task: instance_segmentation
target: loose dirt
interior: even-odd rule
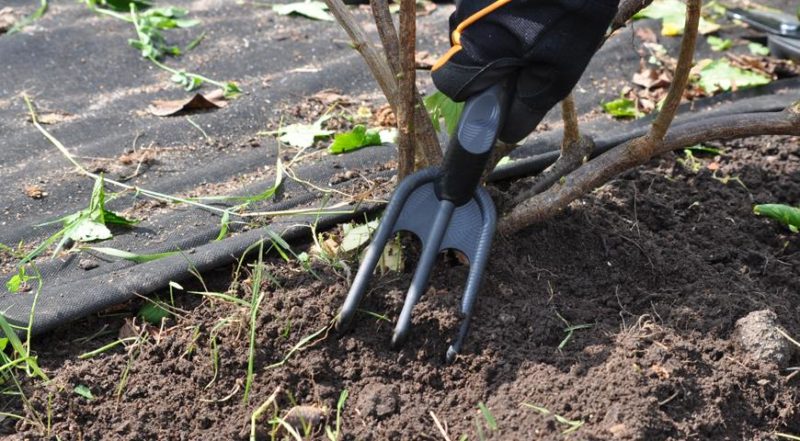
[[[800,156],[797,138],[762,137],[718,145],[723,155],[697,157],[696,173],[680,151],[625,174],[576,203],[554,220],[511,237],[497,238],[468,344],[453,366],[443,364],[443,354],[460,321],[456,312],[467,268],[450,255],[441,257],[430,288],[415,311],[413,338],[400,352],[387,346],[415,262],[408,262],[406,272],[377,276],[362,309],[388,317],[392,323],[364,313],[343,337],[326,331],[343,300],[355,262],[339,268],[314,260],[310,269],[270,254],[264,263],[268,276],[255,331],[254,378],[248,401],[243,401],[248,361],[249,311],[240,305],[176,292],[177,315],[160,328],[150,327],[147,342],[127,349],[120,346],[87,360],[77,356],[117,339],[119,330],[142,305],[141,300],[34,340],[41,365],[54,381],[48,388],[26,384],[29,401],[53,439],[249,439],[251,413],[278,389],[275,402],[257,423],[257,439],[288,436],[269,421],[297,405],[325,407],[325,419],[309,432],[312,439],[325,439],[324,425],[336,428],[336,403],[344,389],[350,393],[341,416],[341,440],[444,439],[433,418],[437,419],[451,438],[488,439],[774,440],[774,432],[800,433],[798,380],[787,368],[800,364],[796,355],[783,366],[760,362],[735,344],[735,322],[753,311],[771,309],[787,334],[800,337],[800,239],[781,226],[751,213],[754,203],[779,202],[797,203],[800,199]],[[252,293],[248,268],[232,283],[234,267],[203,275],[209,287],[249,301]],[[3,426],[11,439],[40,439],[43,428],[33,421]],[[77,385],[87,385],[95,398],[89,401],[73,391]],[[297,352],[291,350],[313,333],[319,333]],[[109,333],[87,341],[77,340],[102,330]]]

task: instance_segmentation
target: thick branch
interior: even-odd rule
[[[416,93],[415,82],[416,78],[415,61],[416,33],[416,0],[400,0],[401,5],[400,16],[400,58],[398,77],[399,82],[397,106],[398,127],[399,131],[398,144],[399,155],[398,160],[398,179],[402,179],[413,171],[415,163],[414,130],[414,109]]]
[[[513,205],[517,205],[547,189],[564,176],[582,165],[586,158],[590,155],[594,148],[594,143],[591,138],[580,136],[578,120],[573,96],[571,92],[562,102],[562,118],[564,129],[559,158],[555,162],[536,177],[531,186],[523,191],[514,198]]]
[[[644,157],[638,154],[646,137],[640,137],[620,145],[590,161],[565,177],[564,182],[555,186],[515,207],[510,214],[501,221],[498,229],[505,235],[553,217],[574,200],[600,186],[618,174],[636,166],[646,163],[652,156]],[[800,136],[800,114],[788,110],[782,112],[745,114],[721,116],[687,123],[679,126],[680,133],[669,132],[662,142],[653,151],[653,156],[688,146],[713,140],[727,140],[762,135],[789,135]]]

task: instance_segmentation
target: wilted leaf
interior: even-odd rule
[[[763,74],[745,70],[734,66],[725,58],[713,61],[704,66],[699,72],[699,79],[697,83],[706,93],[712,94],[718,91],[728,91],[732,89],[738,89],[763,85],[770,83],[771,78]]]
[[[170,312],[158,304],[153,302],[148,302],[141,308],[137,314],[139,316],[148,323],[158,325],[161,323],[162,319],[166,318],[170,316]]]
[[[289,125],[278,130],[259,133],[263,135],[279,135],[279,140],[294,147],[305,148],[312,146],[316,138],[329,136],[335,132],[331,130],[322,129],[322,126],[331,116],[324,115],[312,124],[308,124],[298,123]]]
[[[750,42],[747,47],[751,54],[758,56],[768,56],[770,53],[770,49],[766,46],[763,45],[756,42]]]
[[[113,235],[105,225],[94,220],[88,217],[83,217],[70,229],[68,237],[72,240],[78,242],[85,242],[110,239]]]
[[[602,104],[604,111],[617,118],[636,118],[641,116],[641,112],[638,111],[635,104],[632,100],[623,97],[612,101],[608,102]]]
[[[452,135],[456,129],[464,103],[457,103],[453,101],[441,92],[437,91],[424,99],[424,104],[430,116],[434,126],[437,132],[441,131],[441,124],[440,120],[443,118],[448,135]]]
[[[357,125],[350,131],[336,134],[334,141],[328,149],[330,153],[335,154],[347,153],[365,147],[378,145],[382,144],[380,133],[375,130],[368,130],[362,125]]]
[[[399,239],[389,241],[386,245],[378,263],[378,267],[382,273],[391,272],[399,272],[403,271],[404,266],[403,249]]]
[[[74,392],[78,395],[83,397],[87,399],[87,400],[91,400],[95,399],[90,389],[86,385],[80,384],[74,388]]]
[[[682,35],[684,29],[686,4],[678,0],[655,0],[651,5],[634,15],[633,19],[649,18],[662,20],[662,35],[667,36],[677,36]],[[701,17],[699,25],[699,32],[704,35],[718,31],[721,27],[716,23]]]
[[[374,220],[364,224],[355,225],[349,224],[343,224],[343,237],[339,249],[343,252],[347,253],[356,250],[368,242],[372,233],[379,225],[379,220]]]
[[[766,216],[787,225],[791,232],[796,233],[800,230],[800,208],[790,206],[782,204],[764,204],[754,206],[754,213],[757,215],[761,215]]]
[[[730,39],[724,39],[712,35],[707,37],[707,41],[712,51],[724,51],[729,49],[732,47],[733,41]]]
[[[178,251],[173,251],[160,253],[142,254],[138,254],[113,248],[105,247],[88,247],[87,249],[101,253],[110,256],[138,263],[143,263],[156,260],[176,254]]]
[[[275,12],[281,15],[286,15],[295,14],[304,16],[312,19],[326,21],[332,21],[335,19],[327,12],[328,8],[327,5],[321,1],[308,1],[285,4],[276,4],[272,7]]]
[[[224,97],[224,91],[218,89],[207,94],[196,93],[193,97],[187,99],[177,100],[156,100],[151,103],[147,110],[152,114],[158,116],[173,116],[185,113],[201,110],[215,109],[224,107],[228,104]]]

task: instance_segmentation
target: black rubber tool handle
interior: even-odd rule
[[[491,150],[504,123],[511,91],[509,84],[497,84],[468,99],[462,111],[456,132],[451,139],[441,168],[442,176],[436,183],[436,195],[441,200],[448,200],[459,206],[468,202],[473,196],[490,156]]]

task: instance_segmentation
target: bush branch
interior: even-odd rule
[[[646,137],[640,137],[622,144],[588,162],[567,176],[562,184],[557,185],[517,206],[501,223],[499,228],[502,233],[507,234],[517,231],[527,226],[545,221],[558,213],[574,200],[603,184],[618,174],[647,162],[650,158],[639,154]],[[654,156],[695,144],[715,140],[727,140],[762,135],[789,135],[800,136],[800,114],[789,110],[781,112],[757,113],[721,116],[690,122],[679,126],[679,133],[669,132],[653,152]]]

